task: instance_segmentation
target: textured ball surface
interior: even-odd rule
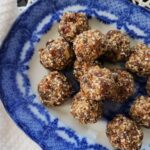
[[[94,101],[86,98],[84,94],[80,92],[81,93],[79,93],[73,98],[73,102],[71,106],[71,113],[75,119],[79,120],[79,122],[83,124],[92,123],[96,123],[102,116],[102,103],[98,102],[99,101]]]
[[[148,128],[150,128],[150,97],[142,96],[141,96],[137,98],[131,107],[130,112],[131,117],[139,124]]]
[[[86,74],[90,67],[96,66],[96,65],[100,66],[101,65],[96,62],[88,62],[78,61],[76,60],[74,64],[74,75],[79,82],[81,78],[84,74]]]
[[[128,72],[123,70],[118,69],[114,69],[113,71],[112,69],[112,74],[114,78],[117,89],[116,90],[116,94],[115,94],[113,98],[112,96],[112,100],[116,102],[123,102],[125,101],[135,93],[135,85],[133,76]]]
[[[88,30],[89,28],[88,20],[85,14],[81,13],[77,13],[67,12],[69,13],[64,13],[64,14],[61,19],[59,26],[59,29],[58,30],[61,36],[65,39],[70,42],[74,42],[73,41],[77,35],[83,32],[84,31]]]
[[[146,87],[148,95],[150,96],[150,77],[149,75],[147,82],[147,86]]]
[[[55,40],[50,40],[48,43],[47,41],[46,48],[42,49],[39,50],[40,60],[43,66],[46,68],[53,70],[60,70],[64,69],[73,62],[74,58],[74,53],[72,49],[68,43],[63,39],[61,38],[59,38]]]
[[[98,66],[93,66],[88,69],[87,73],[82,76],[80,82],[81,91],[90,99],[97,100],[99,101],[104,100],[109,97],[110,97],[116,92],[115,83],[114,78],[113,80],[112,74],[110,70],[105,68],[101,68]]]
[[[106,44],[107,50],[106,57],[111,61],[124,61],[129,57],[130,53],[130,42],[128,37],[120,31],[116,30],[110,30],[106,35]]]
[[[126,150],[140,150],[142,144],[143,136],[142,130],[136,125],[136,123],[131,120],[127,118],[122,115],[118,115],[111,121],[107,124],[107,132],[106,130],[107,138],[108,136],[110,142],[115,149]]]
[[[129,58],[129,59],[126,64],[126,68],[132,72],[137,74],[141,76],[145,76],[150,75],[150,47],[149,49],[146,45],[142,44],[138,44],[134,47],[134,51]]]
[[[86,31],[78,35],[74,41],[73,45],[76,56],[78,61],[82,61],[89,62],[93,61],[99,57],[106,51],[105,46],[105,36],[98,30],[89,30],[87,31]]]
[[[38,86],[38,89],[40,97],[43,103],[48,106],[56,106],[60,105],[65,102],[70,95],[71,95],[72,91],[72,87],[70,83],[68,81],[66,77],[62,74],[56,71],[52,72],[51,72],[46,76],[42,79]]]

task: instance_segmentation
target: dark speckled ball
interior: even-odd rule
[[[127,60],[128,56],[129,58],[130,52],[130,42],[128,37],[120,31],[116,30],[110,30],[106,35],[106,43],[107,51],[106,56],[109,60],[114,62],[119,61],[123,61]]]
[[[150,97],[142,96],[141,96],[137,98],[131,107],[130,112],[131,117],[139,124],[148,128],[150,128]]]
[[[95,30],[94,29],[86,31],[85,31],[77,36],[75,40],[74,41],[73,45],[77,60],[80,61],[91,62],[95,60],[101,56],[101,55],[105,53],[106,50],[105,45],[105,37],[99,30]]]
[[[93,66],[88,69],[87,73],[82,76],[80,80],[80,84],[81,90],[89,99],[94,100],[101,101],[107,99],[109,97],[110,97],[116,93],[116,87],[115,82],[112,76],[112,74],[110,70],[106,68],[101,68],[98,66]]]
[[[79,92],[81,93],[78,93],[78,94],[74,96],[71,108],[71,113],[75,119],[76,118],[79,122],[83,124],[92,123],[96,123],[102,116],[102,103],[100,102],[91,100],[87,98],[86,97],[83,93]]]
[[[129,58],[129,59],[126,63],[126,68],[130,71],[137,74],[137,75],[142,76],[149,76],[150,74],[150,48],[148,47],[144,44],[138,44],[133,48],[133,52]]]
[[[46,48],[42,49],[39,50],[40,60],[41,64],[46,68],[53,70],[60,70],[64,69],[72,63],[74,59],[74,54],[73,50],[70,46],[68,42],[67,42],[63,39],[61,38],[59,38],[55,40],[50,40],[48,43],[47,41]]]
[[[146,87],[148,95],[150,96],[150,77],[149,75],[147,82],[147,86]]]
[[[57,71],[52,71],[54,72],[51,72],[46,76],[42,79],[38,86],[38,89],[39,95],[42,101],[42,103],[46,105],[47,106],[58,106],[62,104],[69,98],[72,93],[72,87],[71,85],[65,76]]]
[[[107,128],[106,132],[107,136],[108,137],[110,142],[115,149],[124,150],[140,150],[142,143],[143,137],[143,133],[139,126],[136,125],[136,123],[122,115],[118,115],[111,121],[107,124]]]
[[[89,28],[88,20],[85,14],[81,13],[77,13],[67,12],[66,14],[65,12],[61,19],[59,26],[59,31],[60,35],[68,41],[70,42],[74,42],[73,41],[77,35],[83,32],[84,31],[88,30]]]
[[[117,88],[116,91],[117,91],[115,95],[114,96],[113,98],[112,96],[112,100],[116,102],[123,102],[125,101],[135,93],[135,85],[133,76],[128,72],[124,70],[118,69],[113,69],[112,72],[113,77],[115,81],[116,87]]]

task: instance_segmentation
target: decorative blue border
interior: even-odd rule
[[[115,23],[118,29],[122,29],[126,31],[131,37],[142,40],[147,44],[150,44],[150,13],[142,8],[137,7],[132,4],[127,0],[104,0],[72,0],[38,0],[35,4],[30,7],[27,11],[20,16],[14,24],[11,30],[5,40],[0,50],[0,97],[6,109],[10,115],[20,128],[24,130],[27,135],[28,135],[42,147],[42,149],[49,150],[49,149],[60,150],[83,150],[87,149],[102,150],[106,150],[108,149],[99,144],[89,144],[87,139],[79,137],[73,130],[68,128],[61,124],[59,120],[52,117],[46,109],[40,104],[35,102],[35,95],[31,91],[30,86],[30,82],[27,73],[29,69],[28,63],[32,57],[34,50],[35,43],[39,41],[41,36],[49,30],[53,24],[54,21],[59,19],[61,12],[64,9],[68,6],[78,5],[83,6],[87,9],[83,11],[90,15],[91,14],[106,23],[109,24]],[[37,28],[39,24],[48,14],[52,16],[50,22],[46,24],[41,30],[35,33],[35,29]],[[27,51],[24,59],[20,59],[20,55],[22,54],[22,49],[27,42],[29,42],[30,46]],[[22,77],[23,81],[23,86],[25,90],[24,94],[21,90],[18,85],[17,78],[18,73]],[[42,119],[36,116],[31,110],[31,108],[34,109],[41,115]],[[66,135],[70,141],[65,139],[59,135],[62,133]]]

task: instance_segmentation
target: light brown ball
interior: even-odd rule
[[[146,45],[142,44],[139,44],[134,47],[134,51],[129,58],[129,59],[126,63],[126,68],[130,71],[137,74],[137,75],[144,76],[150,75],[150,47],[149,49]]]
[[[52,72],[51,72],[46,76],[42,79],[38,86],[38,90],[40,98],[41,98],[42,102],[43,103],[48,106],[58,106],[64,103],[71,94],[72,92],[72,87],[70,83],[68,81],[66,77],[62,74],[56,71]]]
[[[107,136],[108,137],[110,142],[115,149],[124,150],[140,150],[142,143],[143,137],[143,133],[141,129],[136,124],[136,123],[122,115],[118,115],[111,121],[107,124],[107,128],[106,132]]]
[[[58,32],[59,30],[60,35],[68,41],[70,42],[74,42],[73,41],[77,35],[83,32],[84,31],[88,30],[89,28],[88,20],[85,14],[81,13],[77,13],[67,12],[69,13],[64,13],[64,15],[62,17],[60,22]]]
[[[80,80],[80,78],[87,72],[90,67],[98,65],[99,67],[100,65],[100,63],[96,62],[88,62],[78,61],[76,60],[74,64],[74,72],[73,70],[74,75],[79,82]]]
[[[112,76],[112,75],[111,71],[105,68],[101,68],[98,66],[93,66],[88,69],[87,73],[82,76],[80,82],[81,91],[86,95],[86,97],[92,100],[96,100],[99,101],[104,100],[112,96],[116,91],[115,86],[115,82]]]
[[[107,51],[106,56],[109,60],[114,62],[115,61],[124,61],[129,57],[130,53],[130,42],[128,37],[120,31],[116,30],[110,30],[106,35],[106,43]]]
[[[88,99],[86,98],[84,94],[80,92],[79,94],[78,92],[78,94],[74,96],[73,101],[71,107],[71,113],[75,119],[79,120],[79,122],[83,124],[92,123],[96,123],[102,116],[102,103]]]
[[[137,98],[131,107],[130,112],[130,114],[132,118],[133,119],[139,124],[148,128],[150,128],[150,97],[145,96],[141,96]]]
[[[42,49],[39,50],[40,60],[40,61],[44,67],[52,70],[60,70],[64,69],[73,62],[74,58],[74,53],[72,49],[68,43],[63,39],[61,38],[59,38],[55,40],[50,40],[48,43],[47,41],[46,48]]]
[[[77,60],[80,61],[91,62],[98,58],[99,57],[106,51],[105,46],[105,36],[98,30],[87,30],[89,31],[84,31],[84,32],[78,35],[74,41],[73,45]]]
[[[148,95],[150,96],[150,77],[149,75],[147,82],[147,86],[146,87]]]
[[[123,102],[125,101],[135,93],[135,85],[133,76],[128,72],[120,69],[114,69],[113,71],[112,69],[112,74],[115,81],[116,86],[117,90],[116,88],[116,94],[115,94],[113,98],[112,96],[112,100],[116,102]]]

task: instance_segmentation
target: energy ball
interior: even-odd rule
[[[89,28],[88,20],[85,14],[81,13],[77,13],[67,12],[69,13],[65,13],[62,17],[60,22],[58,32],[59,30],[60,35],[68,41],[70,42],[74,42],[73,41],[77,35],[83,32],[84,31],[88,30]]]
[[[78,92],[78,94],[74,96],[73,101],[71,108],[71,113],[75,119],[79,120],[80,123],[85,124],[92,123],[96,123],[102,116],[102,103],[98,102],[99,101],[94,101],[86,98],[84,94],[80,92],[79,94]]]
[[[70,84],[65,76],[57,71],[53,71],[55,72],[51,72],[46,76],[42,79],[38,86],[38,91],[41,99],[44,104],[48,106],[58,106],[65,102],[69,97],[72,93],[72,88],[71,84]]]
[[[106,43],[107,51],[106,56],[109,60],[114,62],[119,61],[124,61],[129,57],[130,53],[130,42],[128,37],[120,31],[116,30],[110,30],[106,35]]]
[[[145,126],[145,127],[150,128],[150,97],[145,96],[141,96],[139,97],[138,97],[131,107],[130,112],[131,117],[140,125]]]
[[[114,78],[117,89],[117,91],[114,97],[112,97],[112,100],[116,102],[123,102],[125,101],[131,96],[135,93],[135,85],[133,76],[128,72],[120,69],[116,69],[112,70],[112,75]]]
[[[109,139],[110,142],[115,149],[124,150],[140,150],[142,143],[143,137],[143,133],[141,129],[136,124],[136,123],[122,115],[118,115],[111,121],[107,124],[107,129],[106,134]]]
[[[80,80],[80,78],[87,72],[90,67],[98,65],[99,66],[101,65],[96,62],[88,62],[78,61],[76,60],[74,64],[74,75],[79,82]]]
[[[98,30],[87,30],[89,31],[85,31],[77,36],[73,43],[74,50],[78,61],[92,62],[93,61],[103,54],[106,51],[105,46],[105,36]]]
[[[112,75],[111,71],[105,68],[101,68],[98,66],[93,66],[88,69],[87,73],[82,76],[80,82],[81,91],[85,94],[86,97],[92,100],[96,100],[98,101],[105,100],[105,99],[110,97],[116,93],[115,81],[114,80],[112,76]]]
[[[147,82],[147,86],[146,87],[148,95],[150,96],[150,77],[149,75]]]
[[[46,47],[45,49],[41,49],[39,50],[40,60],[44,67],[52,70],[61,70],[65,68],[69,65],[70,65],[71,61],[72,63],[74,58],[74,53],[70,46],[64,39],[60,38],[59,38],[55,40],[49,40],[51,41],[47,42]]]
[[[138,44],[138,45],[134,47],[134,51],[129,58],[129,59],[126,63],[126,68],[130,71],[137,74],[137,75],[144,76],[150,75],[150,48],[149,48],[144,44]]]

